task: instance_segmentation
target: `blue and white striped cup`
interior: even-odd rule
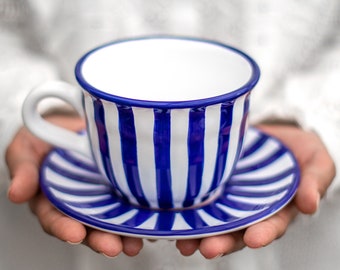
[[[76,151],[84,156],[94,158],[100,171],[108,180],[117,194],[131,203],[144,207],[167,209],[175,208],[192,207],[213,199],[232,174],[241,151],[243,138],[246,130],[250,93],[259,79],[259,69],[256,63],[246,54],[236,49],[214,41],[181,37],[144,37],[134,39],[120,40],[94,49],[83,56],[78,62],[75,69],[76,78],[82,90],[63,82],[49,82],[33,90],[26,99],[23,109],[24,120],[28,128],[39,137],[56,146]],[[80,114],[85,116],[87,121],[87,137],[55,126],[42,119],[36,109],[38,102],[49,97],[58,97],[73,105]]]

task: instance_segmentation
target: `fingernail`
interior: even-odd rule
[[[157,241],[157,239],[146,239],[150,242],[153,243]]]
[[[7,190],[7,198],[10,198],[11,195],[10,194],[12,190],[12,184],[9,184]]]
[[[212,259],[212,260],[220,258],[224,256],[224,255],[225,254],[221,253],[216,256],[210,259]]]
[[[14,203],[17,203],[21,201],[17,199],[17,195],[15,194],[15,190],[13,193],[13,190],[12,185],[10,185],[7,190],[7,199]]]
[[[75,242],[67,241],[68,244],[76,246],[77,245],[81,244],[82,242],[82,240],[78,242]]]
[[[104,253],[100,253],[100,254],[109,259],[112,259],[117,257],[117,255],[113,256],[110,256]]]
[[[9,186],[7,190],[7,195],[6,193],[8,199],[9,198],[10,198],[11,187]]]
[[[316,211],[319,209],[321,198],[319,193],[318,196],[318,197],[316,201]]]

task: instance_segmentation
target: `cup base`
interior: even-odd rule
[[[298,187],[300,176],[299,166],[290,150],[276,139],[263,133],[256,129],[251,128],[247,135],[243,156],[238,162],[236,171],[222,188],[222,193],[218,199],[209,198],[212,202],[201,207],[175,211],[159,211],[137,208],[130,205],[121,203],[112,193],[112,188],[102,177],[93,161],[69,151],[56,148],[47,155],[42,165],[40,175],[40,187],[49,200],[58,210],[85,225],[106,232],[132,237],[174,240],[200,238],[239,230],[273,215],[291,201]]]
[[[153,207],[145,206],[131,202],[129,199],[121,196],[115,191],[111,193],[115,195],[114,196],[119,198],[123,203],[128,204],[136,208],[149,210],[158,211],[163,211],[161,210],[168,211],[180,211],[193,209],[200,208],[206,205],[210,204],[220,197],[224,189],[225,184],[223,184],[208,195],[200,201],[189,206],[166,208]]]

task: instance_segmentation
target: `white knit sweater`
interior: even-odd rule
[[[304,127],[313,128],[319,132],[329,146],[331,152],[338,145],[340,114],[335,112],[339,109],[340,91],[335,91],[339,86],[340,56],[339,11],[340,2],[336,0],[330,1],[315,0],[309,1],[267,1],[263,0],[249,1],[197,0],[181,1],[113,1],[97,0],[95,4],[89,0],[62,1],[24,0],[0,0],[0,48],[2,52],[0,64],[0,134],[1,138],[0,151],[2,156],[11,138],[21,123],[20,110],[23,99],[31,88],[44,81],[54,78],[60,78],[74,83],[73,72],[74,65],[79,56],[92,47],[118,38],[154,34],[173,34],[195,36],[214,39],[236,46],[250,53],[259,63],[262,73],[261,80],[253,95],[251,118],[253,122],[269,117],[292,118],[298,119]]]
[[[313,129],[318,132],[328,147],[338,166],[340,166],[340,0],[283,1],[257,0],[171,0],[167,1],[155,0],[144,1],[140,0],[119,1],[91,0],[54,1],[36,0],[0,0],[0,176],[3,192],[7,183],[6,168],[3,157],[10,140],[21,125],[21,104],[31,88],[46,80],[61,79],[74,83],[73,70],[76,60],[86,51],[97,45],[119,38],[155,34],[170,34],[194,36],[218,40],[240,48],[255,58],[261,69],[261,79],[252,96],[251,123],[267,118],[297,119],[304,128]],[[340,178],[338,177],[332,187],[330,193],[335,195],[338,191]]]

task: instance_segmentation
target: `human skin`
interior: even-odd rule
[[[258,248],[266,246],[283,235],[297,214],[312,214],[317,211],[320,201],[326,192],[335,175],[335,166],[325,146],[315,132],[305,131],[295,125],[277,124],[263,124],[256,126],[261,130],[281,140],[294,154],[299,164],[301,171],[301,181],[294,200],[283,209],[271,217],[240,231],[201,239],[177,240],[176,245],[180,253],[184,256],[190,256],[198,250],[206,259],[211,259],[232,253],[245,247]],[[8,199],[15,203],[29,203],[31,210],[37,217],[44,231],[49,234],[63,241],[73,244],[82,244],[86,245],[95,251],[109,257],[114,257],[123,252],[129,256],[136,256],[143,247],[143,240],[138,238],[124,237],[110,233],[88,228],[76,221],[64,215],[54,208],[44,195],[39,191],[39,173],[40,165],[45,155],[51,150],[51,146],[31,134],[26,128],[22,127],[14,137],[6,152],[6,159],[11,177],[11,182],[8,192]],[[85,128],[85,121],[73,115],[53,115],[48,117],[49,121],[73,130],[79,130]]]
[[[251,248],[260,248],[266,246],[283,235],[297,214],[314,214],[317,210],[321,199],[325,194],[335,175],[335,165],[326,148],[316,133],[309,131],[305,131],[295,125],[277,124],[272,124],[268,125],[258,125],[257,127],[266,133],[271,135],[281,140],[294,154],[298,162],[301,172],[301,177],[299,186],[294,200],[279,212],[271,217],[259,223],[253,225],[244,230],[229,234],[218,236],[214,236],[202,239],[177,241],[177,247],[183,255],[191,255],[198,249],[203,256],[210,259],[226,255],[241,249],[247,246]]]

